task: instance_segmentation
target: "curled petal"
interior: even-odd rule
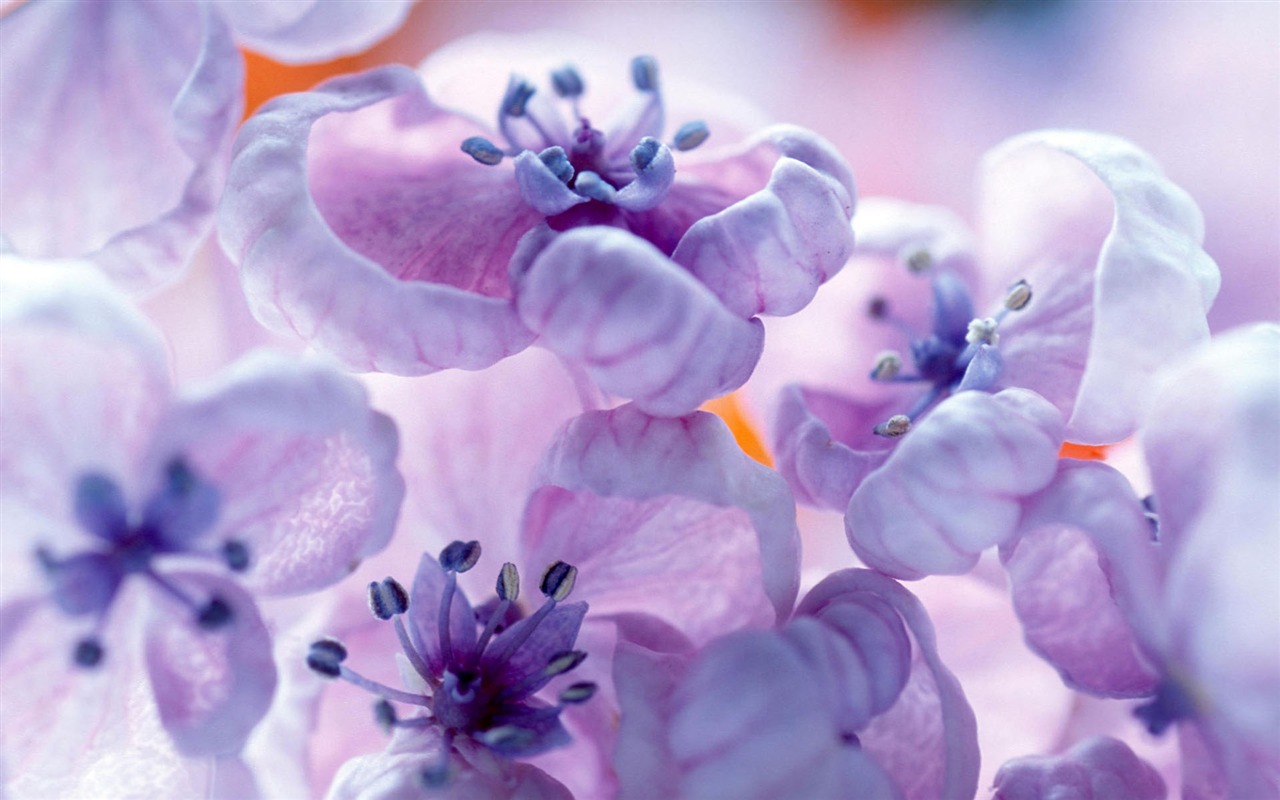
[[[74,2],[24,5],[7,13],[0,34],[4,68],[0,70],[0,135],[6,143],[0,156],[0,203],[5,208],[4,235],[17,251],[39,257],[83,256],[95,262],[119,285],[136,294],[152,290],[175,278],[207,231],[225,172],[225,152],[242,112],[243,64],[224,22],[207,7],[176,4]]]
[[[353,368],[416,375],[448,367],[483,368],[527,346],[534,336],[520,324],[510,304],[505,268],[518,240],[541,216],[526,207],[506,168],[481,166],[456,149],[465,137],[481,130],[474,122],[440,109],[425,96],[419,76],[403,67],[390,67],[332,80],[315,91],[279,98],[247,122],[240,133],[218,219],[223,248],[240,269],[253,314],[270,329],[317,344]]]
[[[1120,797],[1136,800],[1163,800],[1166,796],[1166,787],[1159,774],[1122,742],[1109,737],[1092,737],[1081,742],[1060,757],[1026,757],[1013,760],[1002,766],[995,779],[993,800],[1040,800],[1047,797],[1069,797],[1081,800],[1103,800]]]
[[[670,149],[666,144],[658,144],[655,152],[650,161],[638,171],[634,180],[619,191],[613,201],[618,206],[630,211],[644,211],[655,207],[666,197],[676,175],[676,165]]]
[[[162,722],[180,751],[189,756],[234,754],[269,708],[276,686],[276,673],[269,634],[250,596],[233,583],[203,573],[171,573],[165,578],[201,599],[216,597],[230,607],[231,620],[217,631],[203,631],[193,623],[191,609],[166,595],[155,593],[157,604],[147,626],[145,648],[147,668]]]
[[[1024,135],[1008,141],[987,156],[983,179],[983,229],[991,233],[988,252],[994,279],[1006,283],[1017,280],[1031,263],[1043,264],[1048,272],[1079,263],[1093,275],[1093,307],[1087,357],[1068,427],[1070,440],[1081,442],[1116,442],[1131,433],[1146,405],[1151,375],[1188,348],[1208,338],[1205,315],[1221,282],[1216,264],[1202,249],[1203,223],[1200,211],[1186,193],[1166,178],[1146,154],[1122,139],[1077,131],[1048,131]]]
[[[234,0],[216,0],[216,9],[229,23],[241,43],[278,61],[291,64],[325,61],[360,52],[392,33],[402,24],[412,5],[411,0],[379,0],[375,2],[360,0],[330,0],[284,3],[247,3]]]
[[[853,211],[854,189],[847,168],[826,142],[799,128],[774,128],[759,137],[772,143],[782,156],[773,168],[767,186],[718,213],[693,223],[671,257],[706,284],[730,310],[744,318],[763,313],[778,315],[793,314],[809,303],[819,286],[841,269],[854,248],[849,221]]]
[[[587,201],[587,198],[576,193],[554,174],[534,151],[526,150],[514,158],[514,176],[523,200],[540,214],[550,216],[564,212],[576,205]]]
[[[1032,392],[1013,389],[994,395],[965,391],[942,402],[903,438],[883,466],[858,486],[846,512],[846,531],[851,545],[866,564],[896,577],[914,579],[930,574],[959,574],[970,570],[983,550],[1010,540],[1016,534],[1021,510],[1019,499],[1039,491],[1054,477],[1063,424],[1057,410]]]
[[[289,594],[318,589],[346,575],[362,559],[382,549],[391,536],[405,488],[395,464],[399,442],[391,419],[370,409],[365,391],[356,381],[326,365],[259,351],[245,358],[172,408],[152,449],[152,463],[160,467],[181,456],[221,494],[218,520],[206,539],[234,538],[248,545],[250,562],[246,583],[260,592]]]
[[[709,398],[731,391],[747,380],[763,346],[763,328],[757,320],[742,320],[725,309],[715,296],[646,241],[616,228],[590,227],[571,230],[555,238],[533,260],[517,289],[517,305],[522,321],[540,334],[546,346],[563,356],[580,361],[602,389],[631,399],[651,413],[669,415],[688,413]]]
[[[673,505],[620,504],[612,507],[642,516],[660,511],[674,514],[668,521],[677,522],[681,499],[685,509],[706,515],[705,505],[744,511],[751,522],[765,592],[779,619],[786,617],[798,589],[798,535],[791,495],[778,475],[750,458],[738,448],[729,430],[719,418],[702,411],[679,419],[653,418],[631,405],[605,412],[590,412],[573,420],[547,452],[535,483],[611,498],[639,500],[661,499]],[[588,535],[578,526],[565,526],[548,534],[526,517],[526,545],[555,557],[559,547],[567,547],[622,575],[651,579],[655,564],[596,536]],[[724,540],[692,545],[694,555],[711,555]],[[644,535],[656,544],[673,535],[656,529]],[[712,564],[685,567],[695,575]],[[721,523],[733,517],[710,515],[707,519]],[[666,558],[680,562],[680,550],[674,550]],[[582,580],[592,581],[590,571],[583,569]],[[699,528],[679,526],[679,530],[697,532]],[[700,617],[696,608],[687,612]]]

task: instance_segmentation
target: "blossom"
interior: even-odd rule
[[[1016,137],[989,154],[984,173],[982,247],[955,216],[939,209],[889,202],[865,202],[856,225],[863,254],[899,264],[866,305],[843,310],[864,318],[844,327],[859,338],[852,347],[907,339],[910,356],[889,349],[870,361],[870,376],[858,379],[827,375],[821,387],[791,386],[782,393],[776,433],[779,467],[801,500],[845,511],[848,540],[864,563],[902,578],[967,571],[983,549],[1008,541],[1018,520],[1018,501],[1049,483],[1060,442],[1112,443],[1130,434],[1150,399],[1149,382],[1156,369],[1208,335],[1204,314],[1219,284],[1216,266],[1200,248],[1201,220],[1194,203],[1141,152],[1125,141],[1097,134],[1051,131]],[[839,347],[821,358],[849,358]],[[919,291],[927,276],[932,302]],[[926,333],[918,328],[922,316],[931,320]]]
[[[1280,465],[1280,376],[1273,367],[1280,355],[1280,331],[1274,326],[1259,326],[1223,335],[1167,374],[1141,435],[1155,494],[1140,502],[1123,476],[1102,464],[1065,461],[1051,485],[1029,501],[1021,539],[1002,553],[1012,580],[1014,601],[1030,646],[1057,667],[1066,680],[1092,694],[1146,699],[1134,712],[1154,735],[1176,728],[1184,750],[1183,791],[1202,797],[1265,796],[1280,790],[1280,707],[1276,706],[1280,675],[1274,655],[1280,644],[1280,598],[1270,566],[1280,557],[1280,519],[1273,504],[1242,499],[1265,497]]]
[[[1,600],[5,722],[1,746],[10,785],[19,793],[90,791],[89,775],[111,751],[99,738],[116,727],[111,712],[140,706],[136,699],[120,700],[119,692],[150,683],[143,718],[156,714],[178,754],[233,756],[268,707],[276,681],[269,637],[253,598],[303,593],[326,587],[387,543],[404,489],[394,464],[398,442],[390,419],[370,410],[360,386],[327,366],[258,352],[209,382],[176,395],[168,380],[164,349],[155,332],[86,264],[36,264],[8,255],[1,265],[5,410],[0,468],[3,517],[3,596]],[[59,359],[56,373],[47,367],[51,352]],[[53,726],[48,717],[68,697]],[[147,735],[144,725],[124,737]]]
[[[86,257],[132,293],[148,292],[172,280],[209,229],[227,169],[228,148],[243,112],[244,65],[237,42],[281,60],[293,62],[324,60],[367,47],[399,25],[410,5],[405,0],[302,2],[232,2],[149,3],[123,0],[116,2],[25,3],[7,10],[0,25],[0,99],[0,201],[6,209],[2,232],[12,248],[27,256],[49,258]]]
[[[701,145],[722,135],[694,120],[664,139],[665,105],[655,60],[640,56],[631,63],[631,101],[605,126],[586,116],[588,106],[604,107],[590,87],[599,76],[563,64],[589,48],[557,40],[501,39],[503,52],[554,48],[556,58],[530,57],[551,73],[551,92],[518,75],[509,79],[493,130],[431,98],[434,75],[460,72],[478,89],[493,71],[494,39],[453,48],[424,64],[422,74],[394,66],[333,80],[314,91],[279,98],[247,122],[237,142],[226,199],[219,213],[220,242],[240,269],[252,310],[267,327],[310,341],[357,369],[413,376],[451,367],[483,369],[536,340],[582,366],[604,391],[630,398],[651,414],[678,415],[745,382],[759,355],[763,332],[757,314],[794,314],[844,264],[851,247],[852,178],[842,159],[817,135],[788,125],[768,128],[736,145]]]
[[[1035,800],[1046,797],[1068,796],[1088,800],[1118,797],[1126,797],[1135,800],[1162,800],[1166,795],[1164,782],[1148,764],[1137,757],[1123,742],[1107,737],[1093,737],[1079,743],[1061,757],[1025,757],[1008,762],[1002,766],[995,779],[993,800]]]
[[[866,570],[845,570],[833,574],[809,591],[792,618],[772,630],[741,630],[696,649],[670,636],[655,645],[620,644],[614,665],[622,717],[615,760],[621,786],[620,797],[776,797],[782,794],[818,798],[851,796],[921,798],[972,798],[977,788],[978,756],[974,716],[958,683],[937,656],[933,629],[919,601],[891,579]]]

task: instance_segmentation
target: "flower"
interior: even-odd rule
[[[1151,766],[1136,756],[1123,742],[1107,737],[1092,737],[1077,744],[1061,757],[1026,757],[1007,762],[996,775],[993,800],[1037,800],[1044,797],[1069,796],[1089,800],[1117,797],[1124,797],[1136,800],[1162,800],[1167,796],[1164,782]]]
[[[1279,790],[1280,670],[1273,655],[1280,646],[1280,598],[1270,566],[1280,557],[1280,518],[1274,504],[1244,499],[1265,497],[1280,466],[1280,376],[1273,367],[1280,356],[1280,329],[1268,324],[1225,334],[1166,374],[1141,435],[1155,494],[1140,502],[1123,476],[1103,464],[1064,461],[1053,482],[1028,502],[1020,539],[1002,552],[1012,583],[1014,600],[1030,646],[1057,667],[1067,681],[1095,695],[1145,698],[1135,712],[1154,735],[1176,727],[1184,750],[1183,791],[1204,797],[1267,796]]]
[[[219,212],[220,241],[241,272],[254,314],[268,327],[311,341],[358,369],[417,375],[451,367],[482,369],[540,339],[547,347],[580,364],[603,389],[634,400],[652,414],[679,415],[747,380],[759,354],[763,332],[756,314],[794,314],[843,264],[851,249],[852,178],[842,159],[816,135],[792,126],[771,127],[735,146],[694,148],[715,131],[697,124],[683,126],[662,142],[665,112],[655,61],[641,56],[631,63],[633,102],[610,124],[598,128],[585,114],[595,76],[564,65],[564,58],[591,49],[557,40],[503,40],[503,51],[555,47],[551,92],[514,76],[499,104],[496,130],[439,104],[425,93],[435,74],[461,70],[473,84],[493,70],[491,39],[458,45],[424,65],[422,75],[395,66],[337,79],[312,92],[278,98],[247,123],[236,146],[226,201]]]
[[[977,790],[978,760],[975,719],[959,685],[937,656],[932,625],[919,602],[895,581],[866,570],[845,570],[832,575],[810,590],[792,618],[772,630],[745,630],[727,634],[698,649],[672,635],[655,644],[620,644],[614,670],[622,715],[615,760],[621,786],[619,797],[766,798],[779,796],[832,797],[972,798]]]
[[[228,148],[242,114],[244,66],[237,42],[281,60],[294,62],[324,60],[367,47],[399,26],[410,6],[406,0],[332,0],[322,3],[270,2],[202,2],[198,3],[90,2],[25,3],[6,11],[0,27],[0,99],[0,203],[6,208],[2,235],[18,253],[41,258],[87,258],[103,269],[117,284],[133,293],[149,292],[174,279],[208,231],[226,173]]]
[[[116,692],[136,685],[151,687],[142,717],[155,716],[182,755],[234,755],[268,707],[277,681],[268,636],[253,597],[295,594],[326,587],[387,543],[404,489],[394,465],[398,440],[389,419],[370,410],[360,386],[329,367],[258,352],[208,383],[175,397],[158,335],[87,264],[36,264],[8,255],[1,262],[5,410],[0,463],[4,581],[1,602],[5,722],[0,748],[14,791],[88,791],[87,775],[104,752],[93,744],[114,721],[103,718],[122,706]],[[51,735],[48,717],[62,695],[72,699]],[[47,368],[50,353],[57,354],[58,371]],[[124,737],[148,735],[144,725]]]
[[[1016,137],[989,154],[984,175],[984,247],[979,254],[963,225],[946,211],[887,202],[866,202],[855,225],[863,253],[900,264],[864,309],[856,329],[880,346],[897,338],[909,338],[910,359],[890,350],[874,358],[869,376],[832,392],[842,370],[823,379],[824,387],[792,386],[782,392],[776,432],[779,467],[802,501],[845,511],[849,543],[866,564],[901,578],[968,571],[982,550],[1009,540],[1018,517],[1018,500],[1048,484],[1061,441],[1112,443],[1130,434],[1150,399],[1149,378],[1161,366],[1208,335],[1204,315],[1219,283],[1216,266],[1200,248],[1201,222],[1196,206],[1140,151],[1120,139],[1089,133],[1050,131]],[[929,276],[933,303],[928,311],[912,275]],[[985,288],[991,304],[974,306],[971,285]],[[928,333],[918,332],[919,317],[931,316]],[[822,358],[850,356],[836,347]],[[867,394],[854,399],[842,393],[851,388]]]

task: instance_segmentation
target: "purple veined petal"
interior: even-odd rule
[[[312,342],[354,368],[415,376],[448,367],[480,369],[526,347],[534,337],[515,317],[505,270],[519,238],[541,218],[524,204],[506,166],[480,166],[457,149],[467,136],[485,131],[479,124],[438,108],[426,96],[417,74],[398,66],[334,79],[315,91],[278,98],[243,125],[219,215],[220,242],[240,271],[253,314],[271,330]]]
[[[531,636],[520,645],[500,668],[486,669],[486,675],[496,675],[503,686],[518,685],[544,669],[553,657],[573,649],[588,606],[583,601],[559,605],[544,617]],[[493,654],[502,652],[504,640],[517,639],[530,622],[530,618],[526,617],[498,635],[486,649],[486,656],[481,663],[487,666],[495,661]],[[530,696],[547,684],[549,678],[528,685],[527,691],[519,699]]]
[[[214,545],[227,538],[245,543],[251,560],[244,584],[267,594],[292,594],[321,588],[348,574],[356,562],[382,549],[391,536],[404,492],[403,480],[395,466],[399,441],[390,419],[370,409],[365,391],[357,381],[325,364],[260,351],[247,356],[176,404],[162,426],[150,454],[153,469],[161,470],[177,456],[220,493],[218,520],[206,539]]]
[[[57,556],[60,546],[88,539],[76,512],[77,485],[87,473],[110,478],[125,498],[139,497],[148,488],[134,483],[135,468],[171,395],[164,345],[156,332],[96,270],[79,262],[40,263],[5,255],[0,260],[0,377],[4,390],[4,412],[0,425],[0,513],[4,532],[0,544],[5,565],[30,562],[36,545],[49,545]],[[33,571],[6,567],[5,583],[16,589],[25,576],[39,578]],[[50,354],[57,354],[58,369],[50,369]]]
[[[552,216],[566,211],[576,205],[587,202],[587,198],[576,193],[552,173],[536,152],[529,150],[525,150],[513,159],[514,167],[514,178],[520,190],[521,199],[541,215]]]
[[[202,5],[80,2],[24,5],[6,15],[0,34],[4,65],[2,90],[4,150],[0,162],[0,201],[5,206],[4,234],[18,252],[40,257],[86,257],[103,269],[117,284],[133,293],[149,292],[174,279],[208,229],[225,172],[225,152],[242,112],[243,63],[222,20]]]
[[[216,0],[215,7],[232,28],[241,43],[278,61],[291,64],[326,61],[360,52],[394,32],[402,24],[412,5],[411,0],[305,0],[301,2],[265,2],[249,3],[232,0]]]
[[[814,587],[796,608],[796,615],[824,616],[824,610],[835,604],[857,598],[862,593],[871,593],[878,603],[885,603],[898,613],[915,643],[910,677],[894,706],[874,719],[859,735],[864,750],[890,778],[906,800],[968,800],[976,795],[979,769],[979,756],[975,717],[960,685],[940,659],[933,627],[921,602],[893,580],[871,571],[858,569],[838,571]]]
[[[577,228],[557,237],[538,254],[519,282],[516,303],[522,321],[541,336],[544,345],[566,358],[580,362],[603,390],[631,399],[651,413],[672,416],[690,412],[707,399],[727,393],[746,382],[763,346],[763,328],[758,320],[743,320],[726,310],[712,293],[644,240],[614,227]]]
[[[436,559],[423,553],[416,572],[410,594],[410,604],[407,616],[408,630],[415,647],[436,674],[443,674],[445,662],[440,635],[440,614],[446,583],[446,574]],[[477,639],[476,616],[467,598],[460,588],[453,592],[450,606],[449,627],[450,642],[454,652],[468,652],[474,649]]]
[[[943,401],[901,439],[882,467],[857,486],[846,512],[846,531],[853,550],[869,566],[896,577],[913,580],[930,574],[961,574],[972,568],[983,550],[1008,541],[1017,534],[1021,508],[1020,499],[1043,489],[1054,477],[1063,424],[1057,410],[1030,391],[1011,389],[994,395],[978,392],[962,392]]]
[[[1133,753],[1126,744],[1113,738],[1097,736],[1081,741],[1062,756],[1031,756],[1013,760],[1002,766],[995,779],[993,800],[1037,800],[1048,797],[1070,797],[1082,800],[1101,800],[1122,797],[1138,800],[1163,800],[1167,796],[1164,782],[1152,767]]]
[[[889,457],[893,444],[890,440],[873,435],[873,428],[893,414],[894,402],[865,404],[826,392],[790,385],[783,390],[775,425],[775,457],[777,466],[800,502],[835,510],[846,510],[857,486]]]
[[[674,496],[725,508],[745,510],[754,528],[765,591],[779,619],[786,619],[798,589],[799,556],[794,501],[780,477],[742,452],[721,419],[703,411],[678,419],[652,417],[631,405],[605,412],[590,412],[572,420],[546,453],[534,486],[558,486],[573,492],[590,492],[603,497],[641,500]],[[531,556],[557,557],[558,537],[548,536],[533,542]],[[583,569],[579,580],[591,580],[590,574]],[[542,537],[542,532],[531,528],[525,533]]]
[[[916,253],[928,253],[928,267],[959,275],[965,281],[975,274],[976,238],[966,223],[950,209],[938,206],[919,205],[885,197],[861,198],[853,222],[856,255],[871,255],[900,262]]]
[[[760,135],[760,139],[771,143],[780,155],[766,186],[720,212],[693,223],[671,257],[706,284],[731,311],[745,318],[761,313],[784,316],[800,310],[811,301],[819,286],[841,270],[854,248],[850,223],[856,195],[847,166],[826,141],[800,128],[775,127]]]
[[[270,636],[251,597],[234,583],[202,572],[167,573],[165,578],[204,602],[206,598],[220,598],[231,610],[231,620],[216,631],[203,631],[194,624],[191,608],[164,594],[154,591],[155,606],[147,624],[145,648],[147,670],[162,722],[180,752],[190,756],[235,754],[270,706],[277,680]]]
[[[1147,664],[1126,618],[1112,598],[1110,578],[1099,562],[1097,551],[1087,535],[1065,524],[1027,532],[1000,553],[1010,581],[1013,602],[1030,648],[1056,668],[1069,686],[1104,697],[1138,697],[1154,694],[1161,676]]]
[[[556,486],[543,486],[530,496],[520,539],[535,564],[554,556],[575,565],[579,571],[573,595],[590,601],[593,616],[622,613],[639,608],[672,625],[697,642],[704,642],[727,629],[769,626],[777,615],[764,589],[758,532],[743,508],[720,506],[672,494],[646,499],[601,496],[588,491],[572,491]]]
[[[1083,253],[1095,254],[1091,337],[1074,409],[1068,422],[1069,439],[1080,442],[1116,442],[1131,433],[1144,409],[1151,375],[1190,346],[1207,340],[1206,312],[1220,285],[1218,268],[1202,249],[1203,223],[1200,211],[1184,191],[1165,178],[1146,154],[1120,138],[1074,131],[1045,131],[1013,138],[988,154],[983,175],[982,229],[989,232],[987,258],[995,281],[1012,282],[1029,263],[1079,262]]]

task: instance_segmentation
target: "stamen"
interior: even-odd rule
[[[1159,541],[1160,525],[1154,495],[1148,495],[1142,499],[1141,503],[1143,507],[1145,516],[1151,529],[1151,537],[1153,541]]]
[[[1151,734],[1160,735],[1173,724],[1180,720],[1195,716],[1196,710],[1194,702],[1187,692],[1175,681],[1166,680],[1159,685],[1154,697],[1148,702],[1135,708],[1133,712],[1135,717],[1142,720]]]
[[[920,274],[928,270],[933,266],[934,262],[933,256],[927,249],[921,248],[915,248],[905,252],[900,256],[904,264],[912,274]]]
[[[660,151],[662,146],[660,142],[651,137],[644,137],[632,150],[630,154],[630,162],[637,173],[644,171],[651,163]]]
[[[566,65],[551,72],[551,78],[553,89],[559,97],[569,99],[577,98],[583,94],[585,88],[583,80],[579,72],[571,65]]]
[[[394,706],[387,699],[379,699],[374,705],[374,713],[375,721],[385,734],[389,735],[398,722],[398,716]]]
[[[519,698],[531,693],[534,689],[549,679],[568,672],[580,665],[587,658],[587,653],[583,651],[566,651],[553,655],[546,665],[542,670],[529,676],[519,683],[506,687],[498,694],[498,698]]]
[[[250,566],[250,555],[247,545],[242,541],[232,539],[223,543],[221,550],[221,555],[228,567],[234,572],[244,572]]]
[[[450,762],[449,755],[451,751],[454,732],[446,730],[442,741],[440,758],[437,764],[423,770],[420,775],[420,779],[424,787],[429,790],[439,789],[447,786],[450,778]]]
[[[341,677],[341,664],[347,658],[348,652],[341,642],[332,638],[325,638],[312,643],[306,657],[306,665],[315,672],[327,678],[335,679]]]
[[[577,178],[574,183],[574,191],[580,195],[602,202],[612,202],[617,191],[595,172],[591,171],[583,171],[578,173]]]
[[[557,145],[545,149],[539,153],[539,158],[558,180],[566,184],[573,178],[575,171],[570,160],[562,147]]]
[[[202,607],[197,616],[197,623],[199,627],[207,631],[212,631],[222,628],[231,622],[234,617],[234,613],[230,606],[221,598],[215,595]]]
[[[576,581],[577,568],[563,561],[556,561],[547,567],[540,581],[540,590],[542,594],[556,601],[563,601],[571,592]]]
[[[486,138],[478,136],[473,136],[464,140],[461,145],[461,150],[479,163],[490,166],[496,165],[504,159],[504,152]]]
[[[597,684],[583,681],[574,683],[562,690],[558,698],[561,703],[568,705],[584,703],[593,697],[597,690]]]
[[[885,351],[878,355],[871,374],[871,379],[878,381],[890,381],[899,375],[902,365],[902,358],[896,351]]]
[[[537,89],[532,84],[523,78],[513,75],[510,81],[500,107],[502,116],[520,117],[525,115],[527,103]]]
[[[516,566],[510,562],[505,562],[501,569],[496,584],[495,589],[500,602],[496,610],[489,617],[473,651],[471,662],[473,665],[478,662],[498,626],[502,623],[511,604],[518,598],[520,586],[519,576]]]
[[[73,650],[73,660],[76,666],[91,669],[97,667],[101,662],[104,656],[104,648],[96,637],[87,637],[78,641]]]
[[[1025,308],[1032,298],[1032,291],[1028,282],[1024,280],[1019,280],[1009,288],[1003,304],[1006,309],[1013,311],[1017,311]]]
[[[412,642],[405,627],[401,616],[396,616],[393,620],[393,625],[403,652],[419,675],[426,679],[432,674],[429,666]]]
[[[873,432],[877,435],[889,438],[897,438],[903,435],[909,431],[911,427],[911,419],[905,415],[893,415],[889,420],[874,427]]]
[[[691,121],[681,126],[674,135],[672,144],[678,151],[688,151],[694,149],[703,143],[709,136],[709,129],[704,121]]]
[[[969,322],[965,340],[971,345],[985,344],[993,346],[998,345],[999,337],[997,330],[998,324],[996,319],[990,317],[986,318],[976,319]]]
[[[519,575],[516,566],[510,562],[505,562],[500,570],[495,589],[500,600],[513,602],[518,599],[520,587]],[[502,614],[495,614],[496,617]]]
[[[521,750],[532,744],[535,735],[533,731],[514,725],[502,725],[479,733],[474,737],[483,744],[497,752]]]
[[[388,700],[395,700],[416,706],[430,707],[432,701],[428,697],[407,692],[390,687],[365,677],[345,666],[337,665],[338,672],[337,676],[330,676],[325,672],[326,677],[338,677],[369,692],[374,695]],[[310,666],[310,655],[307,662]]]
[[[889,304],[888,299],[878,296],[871,299],[868,304],[867,311],[869,317],[879,320],[887,318],[889,314]]]
[[[453,541],[442,550],[439,560],[441,567],[448,572],[465,573],[475,566],[481,556],[481,547],[478,541],[473,540],[468,542]]]
[[[386,621],[394,616],[405,613],[408,609],[409,597],[405,588],[392,578],[388,577],[381,582],[371,582],[368,587],[368,602],[370,610],[376,618]]]
[[[656,91],[658,87],[658,68],[656,60],[651,56],[638,56],[631,61],[631,71],[633,83],[638,90],[646,92]]]

